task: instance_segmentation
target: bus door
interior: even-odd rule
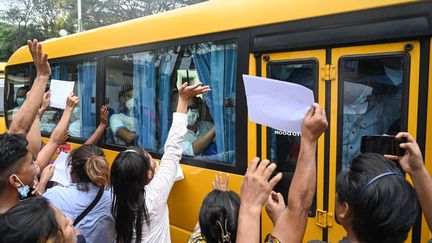
[[[294,83],[306,86],[314,91],[315,100],[323,106],[325,106],[325,89],[324,74],[325,60],[325,50],[314,50],[310,51],[288,52],[281,53],[263,54],[261,57],[261,76]],[[258,143],[261,143],[259,155],[262,158],[266,158],[277,164],[277,171],[282,172],[283,176],[282,180],[277,184],[274,190],[281,193],[284,197],[285,203],[287,202],[288,191],[294,172],[300,147],[300,136],[289,132],[276,130],[262,125],[259,133],[261,133],[261,139],[258,139]],[[318,141],[317,160],[317,191],[314,205],[309,214],[309,221],[304,240],[322,239],[322,228],[316,224],[316,209],[322,209],[324,201],[323,193],[324,187],[323,169],[324,167],[324,136]],[[262,238],[264,239],[266,235],[272,231],[272,224],[267,214],[263,211],[262,216]]]
[[[328,213],[327,218],[334,223],[327,226],[329,242],[337,242],[347,235],[342,227],[336,223],[334,218],[329,219],[334,213],[337,175],[349,168],[351,160],[360,153],[361,138],[366,135],[383,134],[393,135],[400,131],[407,131],[415,137],[417,133],[418,97],[420,49],[420,44],[416,41],[359,46],[331,49],[330,81],[331,85],[330,91],[326,94],[330,99],[330,131],[329,151],[330,155],[329,170],[329,178]],[[411,232],[407,242],[411,242],[412,237]]]

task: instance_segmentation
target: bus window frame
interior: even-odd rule
[[[100,51],[64,57],[49,59],[50,65],[61,64],[89,59],[95,59],[97,64],[96,75],[96,113],[105,102],[105,63],[104,61],[107,56],[120,55],[126,53],[130,53],[143,52],[163,48],[182,45],[190,45],[198,43],[230,40],[236,40],[237,44],[236,84],[236,104],[240,104],[235,106],[236,122],[236,127],[247,127],[247,109],[244,109],[246,104],[246,99],[242,76],[243,73],[248,73],[249,61],[249,30],[233,30],[225,32],[214,33],[152,43],[148,43],[139,45]],[[187,157],[183,157],[179,163],[196,167],[241,175],[245,173],[248,165],[247,156],[247,129],[236,129],[235,138],[236,145],[235,154],[235,163],[231,164],[211,161],[206,161]],[[119,152],[125,150],[127,146],[115,145],[111,145],[100,141],[105,141],[105,131],[97,145],[102,148]],[[30,62],[9,66],[7,68],[29,65],[30,85],[32,85],[36,75],[33,63]],[[85,140],[81,138],[69,138],[66,142],[84,144]],[[163,154],[148,151],[156,159],[161,159]],[[99,123],[99,116],[96,114],[96,127]],[[40,134],[45,137],[50,137],[47,133]],[[7,123],[7,128],[11,125]],[[6,108],[7,102],[4,103]]]
[[[9,81],[8,83],[9,77],[10,68],[18,68],[27,66],[28,71],[29,75],[29,87],[31,88],[34,82],[35,76],[36,78],[35,68],[33,63],[23,63],[15,65],[11,66],[7,66],[5,69],[4,74],[4,92],[3,96],[4,102],[4,115],[6,126],[6,128],[9,128],[11,124],[8,121],[8,108],[7,110],[8,102],[8,96],[5,94],[8,94],[10,90],[9,89]]]
[[[105,67],[101,71],[101,90],[97,91],[103,98],[103,102],[105,99],[106,67],[105,62],[106,58],[111,56],[138,53],[140,52],[153,51],[158,49],[167,48],[178,46],[184,46],[209,42],[214,42],[235,41],[237,45],[236,81],[236,104],[246,104],[246,101],[239,102],[244,93],[243,81],[241,78],[241,73],[245,73],[241,70],[240,59],[242,58],[241,47],[243,45],[243,51],[247,52],[243,61],[247,62],[249,53],[247,48],[244,47],[244,43],[248,43],[245,37],[244,31],[238,31],[240,34],[233,33],[228,35],[221,33],[211,35],[207,38],[194,37],[188,42],[168,41],[160,45],[151,44],[116,50],[105,51],[103,56],[99,56]],[[247,130],[244,135],[238,133],[242,129],[236,129],[236,133],[235,140],[236,144],[235,155],[235,163],[232,164],[208,160],[203,160],[194,158],[187,156],[183,156],[180,163],[187,165],[237,174],[244,174],[247,167],[247,141],[240,139],[247,137]],[[247,127],[247,114],[246,109],[239,109],[239,105],[236,105],[236,127]],[[121,151],[127,148],[127,146],[106,143],[104,138],[103,143],[99,145],[103,148],[117,151]],[[148,151],[155,159],[161,159],[163,154],[152,151]],[[244,126],[237,125],[244,119]],[[218,36],[222,36],[224,38],[218,38]],[[244,149],[241,148],[243,145]]]
[[[271,74],[271,64],[285,64],[289,65],[302,64],[314,64],[315,66],[313,73],[314,80],[313,80],[312,84],[314,99],[316,102],[318,99],[318,93],[319,84],[318,86],[319,78],[319,70],[320,66],[318,58],[304,58],[300,59],[295,59],[279,60],[271,61],[267,63],[266,68],[267,72],[267,78],[275,79],[269,76],[268,74]],[[267,139],[267,158],[271,158],[271,140],[270,142],[272,128],[266,127]],[[316,217],[317,201],[317,192],[315,191],[313,203],[308,213],[308,217]],[[318,156],[318,150],[315,155]],[[317,159],[316,164],[317,166],[318,161]],[[283,82],[288,82],[287,80]],[[315,176],[318,177],[318,174]],[[275,130],[277,129],[272,129]],[[318,143],[317,146],[318,148]],[[296,165],[297,167],[297,162]]]
[[[337,122],[337,138],[336,175],[337,177],[342,170],[343,128],[343,109],[344,85],[345,75],[343,75],[343,70],[342,66],[345,61],[350,61],[372,59],[402,57],[404,61],[402,81],[401,112],[401,124],[400,131],[406,131],[408,126],[408,117],[409,95],[409,89],[410,67],[411,61],[409,53],[397,52],[390,52],[388,53],[366,54],[362,54],[341,56],[338,61],[338,78],[337,82],[338,92],[337,115],[338,113]]]

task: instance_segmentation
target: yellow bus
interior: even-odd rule
[[[391,134],[404,129],[415,136],[425,156],[428,170],[432,173],[432,96],[431,69],[432,2],[408,0],[336,0],[328,2],[317,0],[235,0],[212,0],[195,5],[42,42],[52,64],[52,79],[75,82],[75,92],[79,95],[81,103],[70,125],[72,147],[82,144],[98,123],[98,109],[106,103],[110,111],[110,125],[98,145],[104,148],[110,163],[119,151],[132,144],[144,147],[156,158],[161,158],[163,145],[167,134],[179,84],[187,81],[193,83],[199,81],[212,86],[212,92],[199,98],[195,106],[204,135],[213,129],[213,140],[199,151],[188,141],[181,163],[184,173],[184,180],[176,182],[169,199],[172,242],[186,242],[197,221],[199,208],[204,197],[211,189],[211,182],[218,171],[230,173],[230,189],[239,192],[242,178],[249,161],[256,156],[274,161],[285,178],[274,188],[286,197],[299,150],[299,138],[252,122],[248,119],[246,99],[241,74],[247,74],[273,78],[305,85],[313,90],[317,101],[326,108],[329,120],[329,128],[318,144],[316,199],[310,214],[304,242],[315,239],[336,242],[345,235],[343,228],[336,224],[334,217],[336,175],[348,167],[350,159],[358,153],[361,136],[367,134]],[[27,48],[23,47],[15,52],[8,61],[5,91],[5,107],[8,125],[18,105],[19,93],[28,89],[36,73]],[[420,217],[408,238],[408,242],[425,242],[432,237],[423,218]],[[47,138],[59,119],[61,111],[52,108],[42,117],[41,131]],[[272,224],[264,211],[261,222],[262,237],[271,232]]]

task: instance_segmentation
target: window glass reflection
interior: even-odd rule
[[[343,83],[343,137],[342,146],[342,171],[349,168],[351,160],[360,153],[361,137],[367,135],[394,135],[401,130],[402,86],[402,82],[405,71],[405,58],[400,57],[392,57],[352,59],[346,58],[340,63],[341,67],[341,75]]]

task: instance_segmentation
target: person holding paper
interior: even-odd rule
[[[88,242],[97,243],[113,242],[114,236],[114,221],[111,215],[111,192],[106,188],[109,184],[109,177],[110,171],[109,166],[102,149],[92,144],[86,144],[72,151],[69,156],[67,162],[70,172],[72,183],[65,186],[56,186],[47,190],[43,195],[46,198],[55,206],[62,210],[66,216],[72,218],[75,222],[76,227],[80,230]],[[100,194],[100,198],[93,209],[83,218],[77,223],[77,218],[95,199]]]
[[[119,93],[119,100],[122,112],[123,113],[113,114],[110,118],[110,126],[114,135],[114,139],[116,144],[125,145],[133,145],[135,142],[136,133],[135,126],[135,119],[133,116],[134,101],[133,96],[133,90],[130,88]]]

